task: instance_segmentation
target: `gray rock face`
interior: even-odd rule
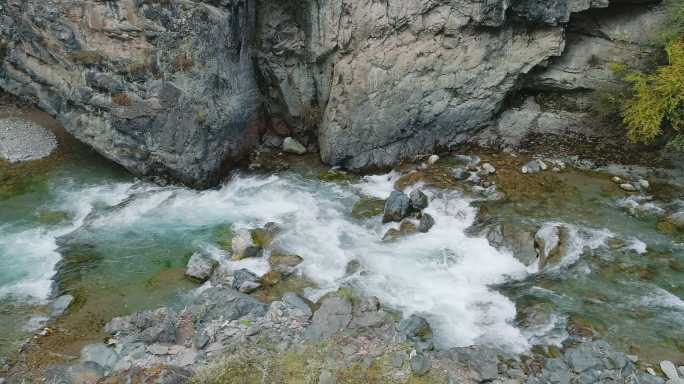
[[[404,218],[408,216],[411,207],[410,200],[408,196],[401,192],[396,191],[392,191],[389,198],[386,200],[384,208],[383,221],[384,223],[394,221],[400,222]]]
[[[599,32],[572,36],[572,51],[558,61],[549,61],[563,53],[565,42],[564,28],[573,13],[608,6],[608,0],[494,1],[455,0],[450,2],[412,0],[391,2],[348,0],[281,2],[258,0],[187,1],[179,2],[126,1],[46,2],[34,0],[8,0],[0,10],[1,55],[0,88],[33,101],[58,119],[77,138],[137,174],[166,176],[197,186],[209,186],[252,149],[262,135],[270,144],[294,135],[308,147],[318,145],[323,161],[353,169],[380,167],[466,141],[479,129],[493,126],[508,96],[523,83],[531,89],[552,88],[582,89],[605,76],[605,69],[587,69],[594,54],[606,63],[614,57],[626,58],[617,26],[630,19],[629,37],[639,33],[638,25],[656,25],[658,12],[647,10],[641,16],[627,13],[614,24],[603,22],[593,28]],[[522,80],[542,64],[547,67],[535,70],[528,83]],[[607,35],[613,42],[597,41]]]
[[[195,252],[191,257],[188,263],[185,275],[193,279],[203,282],[209,279],[218,263],[217,261],[213,259],[208,255],[202,252]]]
[[[313,315],[311,326],[307,329],[306,334],[307,339],[318,341],[328,338],[346,328],[352,320],[352,306],[350,302],[342,297],[332,296],[323,299],[320,307]]]
[[[212,6],[203,2],[152,2],[124,1],[115,3],[96,1],[53,3],[38,1],[10,0],[0,9],[0,34],[8,43],[8,49],[0,70],[0,88],[17,95],[37,100],[40,107],[56,117],[70,133],[102,154],[137,174],[167,176],[193,185],[204,186],[217,182],[223,166],[242,158],[257,140],[261,121],[258,114],[259,94],[250,53],[255,22],[254,2],[237,0],[223,1],[223,6]]]

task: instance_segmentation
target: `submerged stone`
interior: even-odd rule
[[[355,203],[352,209],[352,216],[356,219],[366,219],[382,214],[384,211],[385,201],[381,199],[371,198],[367,197],[363,197]]]

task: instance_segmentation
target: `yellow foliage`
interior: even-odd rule
[[[669,64],[658,68],[653,74],[646,74],[639,72],[633,72],[626,75],[625,79],[632,84],[633,96],[627,100],[623,113],[623,120],[628,129],[628,138],[634,142],[651,142],[661,134],[664,124],[668,124],[677,131],[684,121],[682,114],[684,105],[684,43],[680,39],[667,43],[666,48]]]

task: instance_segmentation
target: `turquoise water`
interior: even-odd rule
[[[343,183],[321,182],[309,172],[286,171],[271,175],[237,174],[222,187],[202,192],[178,187],[161,187],[142,182],[83,147],[74,143],[62,154],[45,162],[19,168],[2,164],[0,178],[7,183],[0,193],[0,318],[0,355],[10,355],[30,332],[27,327],[46,314],[45,304],[58,294],[69,293],[78,298],[61,327],[90,328],[78,337],[99,339],[101,326],[111,317],[161,305],[182,303],[198,287],[183,278],[184,266],[192,252],[203,248],[228,267],[246,267],[263,274],[268,270],[267,260],[258,259],[234,262],[220,245],[227,228],[234,231],[276,222],[284,229],[274,245],[304,258],[300,271],[316,286],[305,291],[312,299],[346,284],[379,297],[382,303],[407,313],[419,313],[430,319],[442,346],[488,343],[523,352],[536,343],[559,343],[573,332],[594,332],[630,352],[653,359],[665,357],[681,362],[684,336],[684,254],[677,238],[655,231],[656,219],[650,215],[633,216],[623,208],[625,195],[613,189],[606,176],[573,172],[561,174],[571,193],[495,204],[490,209],[494,215],[523,228],[535,228],[548,222],[561,222],[572,227],[573,259],[558,270],[542,273],[516,259],[510,252],[494,250],[484,239],[467,235],[466,229],[476,220],[474,198],[457,189],[425,188],[432,201],[428,211],[438,223],[430,232],[387,244],[380,239],[391,224],[382,224],[379,217],[359,221],[351,216],[352,205],[363,195],[386,199],[400,174],[379,175]],[[360,262],[363,273],[346,275],[345,268],[352,259]],[[520,316],[527,313],[538,313],[533,322]]]

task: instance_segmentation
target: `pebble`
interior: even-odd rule
[[[439,161],[440,157],[437,155],[432,155],[428,158],[427,162],[429,165],[433,165]]]
[[[640,179],[638,182],[640,188],[643,189],[648,189],[650,188],[650,184],[647,180],[643,179]]]
[[[463,180],[467,179],[470,175],[464,168],[460,168],[460,167],[453,170],[453,177],[457,180]]]
[[[621,178],[617,176],[613,176],[611,179],[614,183],[619,184],[623,183]]]
[[[299,142],[295,139],[291,137],[288,137],[284,139],[282,148],[284,152],[292,153],[295,154],[302,155],[306,153],[306,148]]]
[[[656,376],[656,372],[651,367],[647,367],[646,370],[647,373],[653,376]]]

